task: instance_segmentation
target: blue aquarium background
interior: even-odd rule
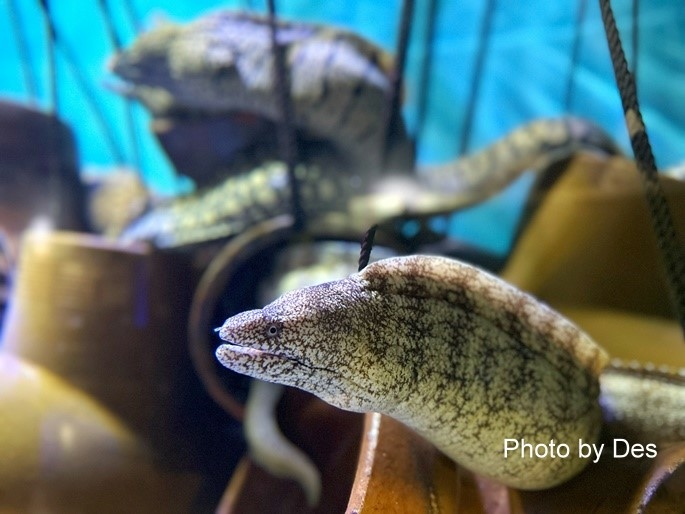
[[[418,143],[418,160],[422,163],[446,161],[458,155],[474,77],[475,65],[486,8],[493,6],[490,35],[488,39],[468,146],[473,151],[528,120],[570,113],[592,119],[604,127],[630,153],[630,149],[597,2],[588,2],[583,25],[578,25],[579,2],[464,2],[443,0],[438,3],[433,42],[426,42],[427,2],[417,2],[409,50],[404,91],[404,115]],[[638,93],[659,168],[666,168],[685,160],[685,9],[681,0],[639,1]],[[69,48],[104,114],[106,125],[131,166],[135,164],[125,116],[125,102],[111,87],[116,80],[107,71],[107,62],[114,51],[98,1],[62,0],[52,2],[53,22],[65,47]],[[0,96],[51,109],[47,68],[48,50],[45,27],[38,1],[10,0],[0,3]],[[342,2],[282,0],[277,3],[279,14],[288,18],[328,23],[349,28],[393,51],[397,37],[401,6],[400,0]],[[75,130],[82,168],[106,171],[118,163],[105,141],[105,134],[66,60],[57,50],[58,112]],[[451,234],[498,252],[507,251],[522,195],[531,178],[524,178],[496,198],[454,216],[450,223]],[[118,33],[126,47],[135,37],[134,23],[147,28],[166,19],[184,23],[211,9],[230,7],[266,11],[265,2],[213,1],[131,0],[109,3]],[[136,130],[141,144],[139,166],[148,185],[161,195],[176,194],[193,188],[188,179],[178,178],[148,129],[149,116],[142,108],[135,106]],[[616,0],[613,5],[628,56],[632,57],[632,1]],[[432,52],[432,66],[426,98],[425,123],[418,122],[421,101],[420,70],[428,52]],[[571,68],[573,42],[579,29],[583,41],[579,47],[573,94],[567,99],[567,84]],[[29,57],[23,60],[13,27],[19,27],[25,39]],[[35,75],[35,86],[25,77]],[[133,16],[124,6],[133,6]]]

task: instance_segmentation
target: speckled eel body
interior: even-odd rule
[[[218,360],[234,371],[307,390],[335,406],[352,411],[377,411],[395,418],[417,431],[457,462],[474,471],[516,488],[529,489],[551,488],[578,473],[588,462],[576,456],[578,440],[591,444],[597,440],[601,425],[598,376],[608,360],[606,353],[573,324],[543,304],[496,277],[462,262],[439,257],[410,256],[382,260],[347,278],[287,293],[262,309],[244,312],[228,319],[220,329],[220,337],[227,342],[217,349]],[[572,448],[568,458],[547,459],[511,454],[504,458],[504,438],[524,439],[530,443],[564,442]]]

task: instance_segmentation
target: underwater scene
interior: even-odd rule
[[[0,13],[0,513],[377,513],[685,513],[685,63],[685,10],[679,0],[574,2],[324,1],[4,0]]]

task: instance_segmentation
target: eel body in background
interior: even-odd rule
[[[601,128],[586,120],[567,117],[555,119],[540,119],[520,127],[478,152],[443,165],[421,169],[414,175],[386,175],[355,172],[328,161],[323,164],[300,164],[296,170],[303,210],[310,220],[332,213],[345,216],[354,227],[354,219],[364,220],[363,226],[398,216],[421,218],[450,213],[485,200],[500,191],[527,170],[542,171],[555,162],[570,157],[578,151],[591,151],[614,155],[618,150]],[[229,238],[268,218],[293,212],[286,165],[275,160],[226,179],[218,185],[154,208],[127,227],[121,236],[122,240],[148,240],[160,248],[177,248],[209,241]]]
[[[582,149],[610,154],[621,153],[609,136],[597,125],[579,118],[540,119],[517,128],[476,153],[438,165],[421,168],[414,175],[413,145],[401,121],[403,116],[393,116],[399,126],[384,127],[386,100],[391,91],[391,58],[380,47],[349,31],[325,25],[279,20],[277,26],[278,41],[284,50],[289,77],[294,126],[301,133],[337,148],[337,164],[304,161],[299,176],[304,212],[313,217],[332,210],[378,222],[397,216],[425,217],[453,212],[491,197],[529,169],[540,171]],[[268,18],[252,13],[221,10],[184,25],[166,23],[140,36],[133,45],[113,58],[112,70],[130,85],[130,94],[142,102],[156,118],[246,113],[274,122],[279,119]],[[172,248],[234,236],[247,227],[270,216],[292,211],[284,164],[257,164],[213,187],[153,209],[126,229],[122,238],[151,240],[157,247]],[[380,153],[387,130],[392,134],[387,172],[380,169]],[[322,193],[322,188],[333,192],[334,198]]]

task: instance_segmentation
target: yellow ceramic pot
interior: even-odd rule
[[[0,353],[0,512],[117,512],[132,511],[139,507],[137,500],[149,468],[147,455],[127,428],[109,412],[92,399],[51,373],[23,361],[5,352]]]

